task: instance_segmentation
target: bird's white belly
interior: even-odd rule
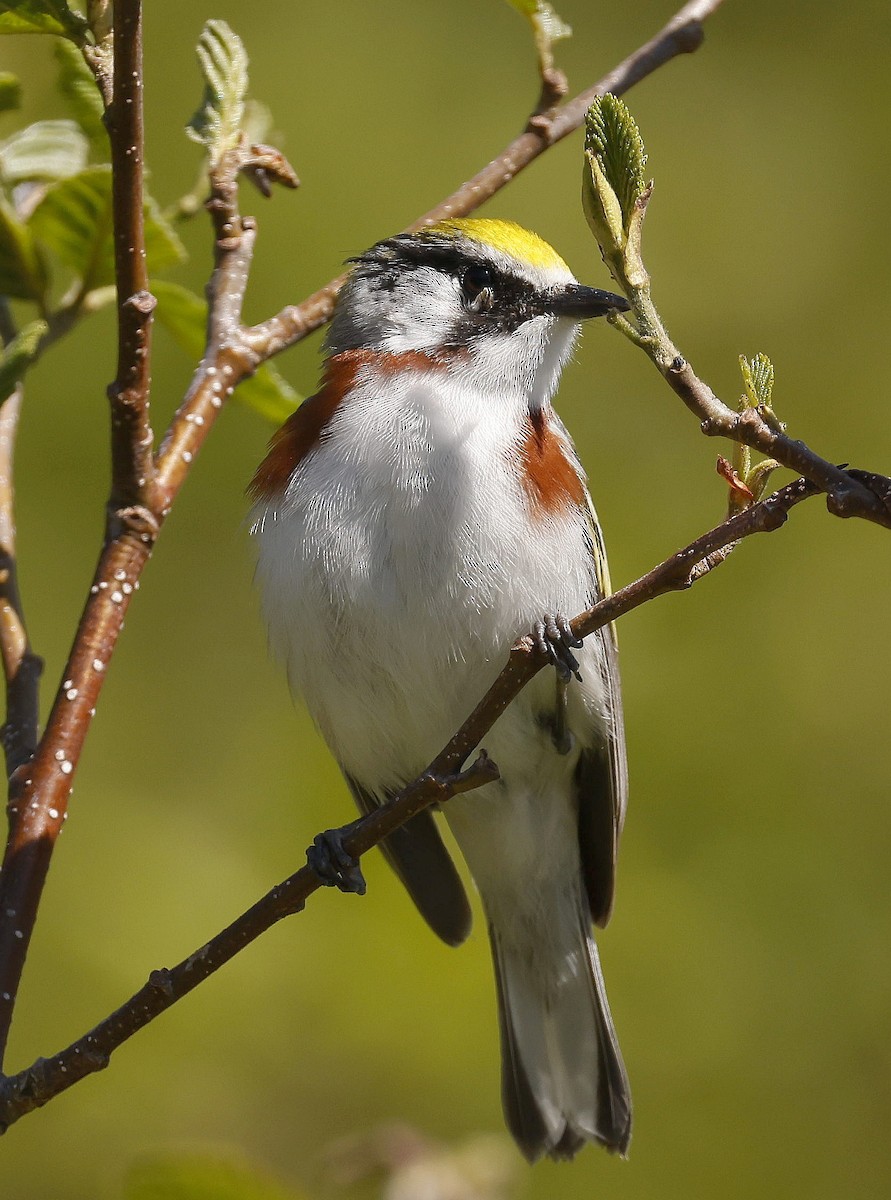
[[[286,664],[292,689],[300,692],[344,771],[376,793],[406,783],[422,770],[470,712],[504,664],[510,644],[547,611],[575,615],[591,602],[591,576],[582,523],[577,512],[534,522],[507,456],[513,433],[503,414],[465,394],[445,397],[431,384],[420,379],[392,404],[356,395],[333,419],[329,435],[300,465],[284,498],[257,512],[258,568],[273,648]],[[485,741],[504,772],[507,764],[532,784],[551,735],[535,723],[535,712],[554,702],[554,675],[546,671],[510,709]],[[576,719],[588,724],[600,703],[593,663],[573,703]]]

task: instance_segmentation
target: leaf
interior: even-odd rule
[[[114,254],[112,212],[112,181],[110,165],[102,164],[86,168],[77,174],[50,187],[30,218],[29,226],[50,251],[74,271],[88,291],[114,282]],[[169,223],[163,219],[154,200],[147,198],[145,204],[145,234],[147,261],[151,272],[158,272],[183,259],[185,251]]]
[[[89,144],[77,124],[67,120],[48,120],[36,122],[17,132],[0,145],[0,178],[8,189],[26,181],[53,181],[76,174],[86,165]]]
[[[248,57],[242,42],[223,20],[207,21],[197,46],[197,52],[205,82],[202,104],[191,119],[186,129],[187,135],[207,149],[211,165],[216,165],[223,154],[237,143],[244,117],[245,101],[248,85]]]
[[[0,402],[4,402],[24,375],[27,368],[37,355],[41,341],[49,327],[44,320],[35,320],[26,325],[5,348],[0,356]]]
[[[739,362],[749,402],[753,406],[770,406],[775,374],[772,362],[765,354],[759,352],[750,362],[741,354]]]
[[[547,0],[508,0],[509,4],[529,19],[532,25],[542,70],[549,70],[553,65],[552,45],[555,41],[572,36],[572,28],[562,20]]]
[[[300,1194],[286,1189],[275,1180],[247,1166],[206,1157],[182,1156],[145,1162],[131,1169],[124,1189],[124,1200],[301,1200]]]
[[[627,230],[638,201],[643,196],[647,186],[644,170],[647,158],[639,129],[623,101],[609,93],[595,99],[587,112],[585,150],[595,156],[605,176],[617,197],[621,208],[624,225]]]
[[[41,300],[47,288],[46,268],[31,229],[19,220],[13,209],[0,198],[0,295],[33,300]]]
[[[75,120],[88,140],[91,149],[98,158],[108,159],[109,153],[107,133],[103,121],[104,105],[93,75],[79,50],[68,41],[61,40],[56,43],[54,52],[58,67],[58,82],[60,90],[67,101]]]
[[[3,71],[0,74],[0,113],[19,108],[21,103],[21,86],[18,77],[11,72]]]
[[[586,149],[585,154],[586,167],[583,167],[582,204],[586,219],[604,255],[612,267],[612,255],[621,254],[626,240],[620,203],[595,154]]]
[[[86,21],[78,14],[72,11],[63,0],[0,0],[0,34],[25,34],[44,33],[61,35],[71,39],[79,44],[83,42],[88,28]]]
[[[206,341],[207,307],[205,300],[180,285],[166,281],[152,281],[151,289],[158,302],[155,314],[156,320],[167,329],[177,344],[196,363],[203,355]],[[281,424],[297,407],[302,398],[286,381],[272,364],[266,362],[249,378],[241,382],[234,393],[235,398],[275,425]]]
[[[732,491],[736,493],[739,498],[749,502],[755,499],[753,493],[728,460],[719,454],[717,459],[716,468],[717,472],[728,484]]]

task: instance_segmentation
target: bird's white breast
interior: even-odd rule
[[[534,519],[516,473],[517,448],[527,410],[524,399],[477,393],[449,370],[408,370],[394,380],[368,375],[338,407],[316,446],[298,466],[282,496],[257,506],[253,528],[259,547],[258,572],[273,650],[285,661],[292,690],[300,692],[343,769],[373,792],[400,785],[418,774],[465,718],[504,664],[509,645],[547,611],[574,615],[591,603],[592,575],[583,519],[576,509]],[[535,725],[530,711],[554,694],[550,671],[528,689],[521,708],[514,704],[486,742],[495,757],[508,753],[519,771],[530,769],[541,753],[530,742],[549,736]],[[595,666],[574,702],[581,720],[590,721],[601,703]]]

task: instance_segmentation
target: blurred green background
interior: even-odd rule
[[[532,1198],[885,1197],[891,1193],[891,873],[888,533],[862,522],[842,525],[816,501],[796,511],[784,532],[751,541],[692,593],[661,599],[622,621],[621,640],[632,784],[615,915],[600,947],[637,1107],[630,1161],[587,1150],[572,1164],[519,1169],[519,1195]],[[137,988],[152,968],[176,962],[298,865],[314,832],[353,815],[337,769],[267,654],[253,589],[244,489],[271,430],[234,404],[208,443],[160,541],[109,676],[50,878],[20,998],[9,1063],[13,1070],[68,1043]],[[831,459],[890,470],[888,406],[888,9],[865,0],[779,5],[770,0],[726,0],[698,54],[675,61],[630,93],[657,182],[644,242],[658,304],[681,349],[726,400],[740,393],[737,354],[766,350],[777,366],[776,406],[789,428]],[[0,1146],[2,1193],[11,1200],[114,1200],[132,1163],[176,1151],[241,1157],[313,1197],[377,1195],[372,1185],[340,1191],[326,1167],[326,1146],[387,1121],[404,1121],[447,1143],[501,1128],[493,985],[482,923],[460,952],[437,944],[376,855],[364,901],[326,891],[119,1051],[110,1067],[12,1128]],[[525,22],[499,0],[308,4],[271,0],[153,0],[147,7],[147,123],[152,192],[166,203],[191,187],[200,154],[181,134],[201,92],[193,46],[207,17],[228,19],[251,52],[253,95],[271,105],[282,144],[304,182],[300,193],[242,197],[261,222],[247,315],[257,320],[327,281],[346,257],[409,222],[495,154],[521,128],[538,88]],[[559,399],[590,475],[618,584],[630,580],[720,518],[726,495],[714,471],[716,453],[640,353],[604,325],[589,329]],[[33,641],[47,659],[47,699],[57,681],[95,559],[107,486],[106,386],[114,371],[113,322],[106,312],[50,353],[30,381],[18,455],[21,571]],[[483,210],[535,227],[590,284],[609,283],[579,210],[580,134],[545,155]],[[560,0],[576,36],[556,51],[577,91],[650,36],[676,7],[668,0],[614,4]],[[4,38],[1,64],[26,78],[27,119],[60,113],[49,41]],[[158,429],[181,397],[191,366],[159,331],[153,393]],[[194,257],[175,277],[200,291],[210,263],[209,227],[201,216],[183,232]],[[318,371],[318,338],[278,360],[294,387],[310,392]]]

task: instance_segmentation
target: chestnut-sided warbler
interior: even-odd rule
[[[322,386],[283,425],[252,482],[259,576],[272,645],[336,758],[360,810],[367,811],[416,778],[454,733],[501,669],[514,639],[532,629],[558,671],[540,673],[495,723],[485,742],[501,778],[449,802],[442,809],[482,897],[496,972],[503,1062],[503,1099],[507,1123],[526,1157],[571,1157],[588,1140],[624,1154],[630,1139],[630,1095],[589,924],[605,925],[612,906],[616,849],[626,807],[627,773],[614,631],[604,628],[581,645],[565,619],[591,606],[609,587],[601,532],[571,439],[550,404],[582,320],[629,306],[620,296],[581,286],[550,245],[510,222],[459,218],[380,242],[357,258],[338,299],[328,338]],[[429,926],[453,946],[467,937],[472,919],[464,889],[430,811],[422,812],[388,839],[384,851]]]

